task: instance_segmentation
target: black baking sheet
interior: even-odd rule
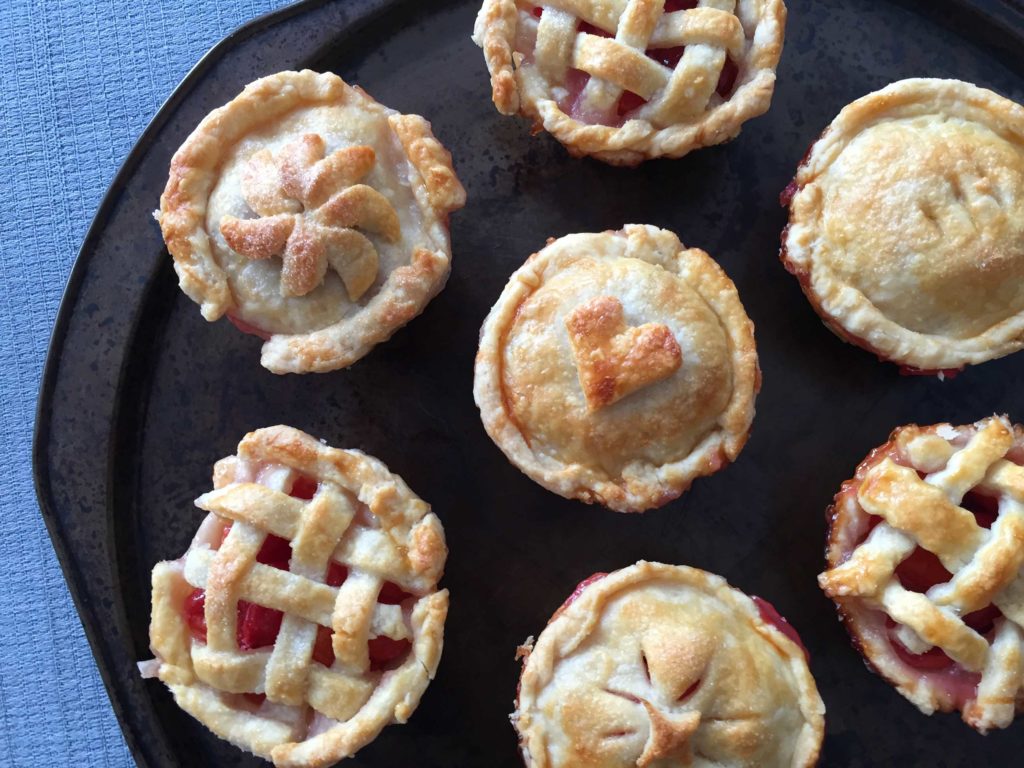
[[[408,725],[388,729],[348,764],[355,766],[520,766],[508,717],[516,688],[515,645],[537,632],[581,578],[644,558],[693,565],[722,574],[738,587],[771,600],[801,633],[829,715],[823,766],[960,766],[1021,764],[1024,722],[983,739],[950,715],[924,716],[865,668],[814,580],[821,568],[826,504],[865,453],[903,422],[972,421],[998,411],[1024,421],[1024,354],[972,368],[951,381],[909,377],[836,339],[822,325],[776,257],[785,214],[776,201],[807,147],[843,105],[894,80],[912,76],[959,77],[1024,101],[1024,13],[1017,2],[881,2],[877,0],[791,0],[785,48],[772,108],[730,144],[627,170],[572,158],[546,134],[530,138],[527,123],[495,113],[482,55],[469,39],[477,2],[305,2],[244,27],[201,62],[147,129],[111,187],[84,244],[57,321],[41,394],[34,458],[42,510],[118,716],[141,766],[236,766],[263,764],[217,739],[177,708],[161,684],[140,680],[133,662],[148,657],[149,571],[155,562],[184,552],[201,515],[191,501],[210,486],[211,465],[252,428],[281,422],[381,458],[431,504],[445,525],[451,553],[444,582],[453,596],[440,671]],[[222,322],[206,324],[195,305],[180,293],[151,211],[157,206],[171,154],[207,111],[229,100],[249,81],[277,70],[304,67],[333,70],[392,108],[425,115],[453,156],[470,200],[452,219],[454,270],[448,286],[420,317],[349,370],[322,375],[276,377],[258,366],[259,342]],[[509,464],[484,433],[471,397],[472,366],[480,323],[511,272],[550,236],[617,228],[630,221],[668,227],[718,260],[735,282],[755,325],[764,380],[750,442],[736,463],[661,510],[631,517],[561,499],[537,486]]]

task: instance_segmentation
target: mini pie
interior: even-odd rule
[[[201,306],[203,317],[212,322],[225,314],[242,329],[265,338],[261,363],[274,373],[330,371],[350,365],[419,313],[444,284],[450,270],[449,213],[463,206],[466,195],[452,168],[450,155],[432,135],[429,122],[416,115],[403,115],[385,107],[332,73],[280,72],[250,83],[237,98],[207,116],[174,155],[158,218],[183,291]]]
[[[627,513],[660,506],[679,496],[696,477],[713,473],[736,458],[748,438],[760,377],[752,327],[731,280],[703,250],[684,247],[674,233],[649,226],[628,224],[622,231],[570,235],[551,241],[514,273],[484,323],[475,368],[474,396],[487,432],[511,462],[537,482],[555,493]]]
[[[999,416],[970,425],[905,426],[897,429],[887,443],[871,452],[840,490],[831,509],[827,549],[827,570],[818,577],[823,591],[835,601],[847,629],[870,665],[924,713],[960,710],[966,723],[981,732],[1007,727],[1024,706],[1024,485],[1024,430]]]
[[[155,659],[139,665],[145,677],[158,677],[171,691],[178,705],[221,737],[278,765],[308,768],[331,765],[371,742],[387,724],[407,721],[436,670],[441,653],[449,592],[437,589],[447,553],[441,524],[428,506],[378,460],[356,451],[334,449],[291,427],[278,426],[250,432],[239,444],[237,454],[216,463],[213,491],[199,497],[195,504],[208,513],[185,556],[175,561],[158,563],[153,570],[150,639]]]
[[[825,711],[797,634],[768,603],[732,588],[719,576],[697,569],[642,561],[611,574],[598,574],[582,582],[544,628],[535,644],[530,640],[518,650],[524,660],[513,720],[527,768],[681,768],[685,766],[757,766],[761,768],[797,768],[816,765],[823,736]]]
[[[809,151],[781,202],[789,207],[789,224],[782,237],[781,258],[828,327],[845,340],[916,373],[948,372],[1016,352],[1024,343],[1024,108],[990,91],[956,80],[911,79],[896,82],[845,107]]]
[[[491,78],[493,103],[503,115],[521,114],[534,120],[535,131],[546,130],[576,156],[589,155],[615,165],[634,165],[646,159],[663,156],[680,157],[697,148],[721,143],[737,136],[744,121],[765,113],[770,104],[783,43],[786,9],[782,0],[533,0],[485,0],[475,23],[473,39],[482,49]]]

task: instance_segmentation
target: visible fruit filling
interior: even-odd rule
[[[809,652],[795,629],[777,610],[769,601],[757,596],[751,596],[751,598],[759,610],[762,619],[766,622],[774,626],[797,645],[803,652],[808,660],[810,660]]]
[[[954,576],[945,569],[936,555],[929,551],[918,547],[896,568],[895,573],[901,585],[909,591],[925,593],[933,586],[950,581]],[[886,626],[890,642],[895,652],[904,663],[916,669],[932,671],[950,669],[958,665],[939,648],[933,647],[924,653],[916,654],[909,650],[899,639],[896,631],[899,626],[890,619],[886,619]],[[998,498],[972,491],[965,495],[960,505],[973,513],[979,526],[990,529],[998,514]],[[963,616],[963,622],[983,636],[993,632],[995,620],[1003,615],[997,607],[990,606]],[[869,516],[869,522],[860,543],[883,519],[876,516]]]
[[[558,609],[552,618],[566,609],[580,597],[587,587],[608,575],[606,572],[597,572],[578,583],[574,590]]]
[[[646,99],[630,91],[624,91],[612,110],[605,114],[596,114],[585,109],[580,103],[581,96],[590,78],[589,74],[577,69],[569,69],[564,85],[567,93],[558,103],[562,111],[583,122],[619,126],[638,109],[647,103]],[[727,55],[716,86],[716,92],[723,99],[728,99],[732,94],[738,74],[738,66]],[[675,69],[685,52],[685,45],[663,48],[648,48],[644,53],[651,59],[671,69]],[[664,13],[688,10],[697,7],[699,0],[665,0]],[[581,19],[577,28],[578,32],[611,39],[614,35]],[[533,7],[532,14],[541,19],[544,9],[540,7]]]
[[[239,600],[238,604],[236,638],[239,650],[256,650],[273,646],[281,627],[283,616],[281,611]],[[380,671],[396,667],[395,662],[405,656],[411,648],[410,640],[396,640],[386,637],[369,639],[370,671]],[[205,590],[197,587],[187,596],[184,606],[184,614],[192,636],[201,643],[207,642],[207,630],[205,616]],[[292,550],[288,540],[268,534],[256,558],[257,563],[288,571]],[[320,625],[312,655],[315,661],[329,668],[335,660],[332,644],[332,630]],[[378,596],[379,604],[399,605],[413,596],[392,582],[385,582]],[[312,499],[318,488],[318,483],[309,477],[300,476],[293,484],[289,495],[306,500]],[[325,584],[339,588],[348,577],[348,568],[331,560],[325,578]],[[262,694],[246,694],[246,699],[257,706],[265,698]],[[230,521],[224,528],[221,537],[221,544],[231,527]]]

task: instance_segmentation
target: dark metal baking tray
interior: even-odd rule
[[[384,460],[433,506],[445,524],[451,552],[445,579],[453,598],[441,668],[409,725],[388,729],[350,763],[365,766],[519,766],[509,720],[517,677],[515,645],[538,631],[580,578],[645,558],[694,565],[725,575],[735,586],[770,599],[803,635],[829,715],[823,766],[1016,765],[1024,751],[1024,722],[982,738],[948,714],[926,718],[864,667],[814,581],[822,563],[825,506],[865,453],[900,423],[969,422],[997,411],[1024,420],[1024,353],[968,370],[952,381],[910,377],[837,340],[823,327],[776,256],[785,215],[776,202],[808,145],[844,104],[893,80],[911,76],[959,77],[1024,101],[1024,9],[1018,2],[791,0],[787,39],[772,109],[727,145],[627,170],[571,158],[547,135],[530,137],[525,122],[501,117],[492,108],[483,57],[469,39],[477,2],[349,0],[299,4],[259,19],[229,36],[201,61],[159,112],[119,171],[85,239],[57,318],[39,400],[34,457],[39,503],[123,731],[140,766],[221,766],[261,764],[217,739],[175,707],[162,685],[140,680],[133,663],[148,656],[149,571],[155,561],[180,555],[200,518],[191,500],[209,487],[211,468],[250,428],[286,422],[343,447],[358,447]],[[300,66],[333,70],[394,108],[427,116],[453,156],[469,194],[469,205],[451,219],[455,269],[446,289],[419,318],[349,370],[322,375],[276,377],[258,366],[258,340],[241,335],[224,321],[209,326],[179,290],[151,212],[157,205],[171,154],[202,117],[260,75]],[[535,485],[506,461],[483,430],[470,393],[478,326],[511,272],[550,236],[620,227],[632,221],[673,228],[687,243],[707,249],[728,271],[755,323],[764,379],[751,441],[736,463],[661,510],[628,517],[560,498]]]

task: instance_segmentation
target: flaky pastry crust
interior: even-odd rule
[[[735,459],[748,438],[760,376],[752,327],[731,280],[705,252],[683,246],[675,234],[650,226],[629,224],[621,231],[570,235],[551,241],[514,273],[483,324],[475,368],[474,396],[487,432],[512,463],[537,482],[556,493],[624,512],[640,511],[665,504],[680,495],[696,477],[709,474]]]
[[[147,676],[156,676],[168,686],[178,705],[219,736],[280,766],[322,768],[351,755],[374,739],[387,724],[406,722],[436,671],[442,649],[449,592],[437,589],[447,554],[443,528],[429,507],[379,461],[358,451],[333,449],[295,428],[276,426],[251,432],[240,442],[237,455],[218,461],[214,473],[215,489],[195,501],[208,515],[183,559],[156,564],[152,576],[153,604],[149,638],[156,659],[139,665]],[[269,648],[239,648],[242,601],[284,612],[276,637]],[[371,666],[368,644],[376,638],[409,645],[404,657],[382,671]],[[290,543],[287,571],[255,560],[271,534]],[[197,589],[203,589],[205,638],[198,640],[185,608]],[[388,583],[408,594],[400,603],[377,597]],[[333,655],[318,663],[320,632],[325,626]],[[309,501],[294,495],[295,483],[315,482]],[[342,566],[346,575],[332,586],[330,572]]]
[[[816,765],[824,732],[824,708],[801,647],[765,619],[752,599],[727,584],[721,577],[693,568],[642,561],[591,582],[552,618],[535,643],[522,646],[523,668],[513,720],[527,768],[614,768],[658,766],[669,768],[696,765],[755,765],[765,768],[796,768]]]
[[[961,368],[1018,351],[1024,343],[1024,107],[987,90],[956,80],[910,79],[896,82],[845,107],[810,150],[782,201],[790,207],[790,222],[783,236],[782,259],[826,324],[842,338],[908,368],[930,372]]]
[[[998,415],[971,425],[906,425],[895,430],[887,443],[873,450],[841,488],[828,512],[829,524],[825,572],[818,577],[821,588],[835,602],[845,626],[869,665],[925,714],[960,710],[966,723],[981,732],[1007,727],[1024,707],[1024,527],[1024,430]],[[905,561],[923,562],[921,550],[932,553],[949,573],[923,591],[915,571],[900,571]],[[980,504],[993,518],[986,522],[965,508]],[[948,657],[944,665],[933,658],[938,650]]]
[[[203,316],[212,322],[226,314],[269,337],[262,350],[262,365],[275,373],[328,371],[350,365],[423,310],[444,285],[450,269],[448,214],[464,205],[465,193],[452,168],[450,156],[433,135],[426,119],[389,110],[334,74],[306,71],[276,73],[249,84],[237,98],[207,115],[174,156],[157,216],[183,291],[201,306]]]
[[[721,143],[737,136],[743,123],[769,109],[784,38],[786,8],[782,0],[702,0],[689,9],[666,13],[662,2],[551,0],[484,0],[474,27],[473,41],[482,48],[491,79],[493,103],[503,115],[523,114],[562,143],[574,156],[591,156],[613,165],[634,165],[648,158],[683,156],[694,149]],[[590,78],[584,98],[592,107],[570,106],[573,73]],[[614,112],[619,96],[626,91],[642,96],[646,102],[620,116]],[[672,68],[644,54],[646,50],[678,49],[687,47]],[[724,65],[737,67],[735,84],[725,98],[715,91]],[[584,120],[596,109],[607,114]],[[538,20],[535,10],[544,10]]]

